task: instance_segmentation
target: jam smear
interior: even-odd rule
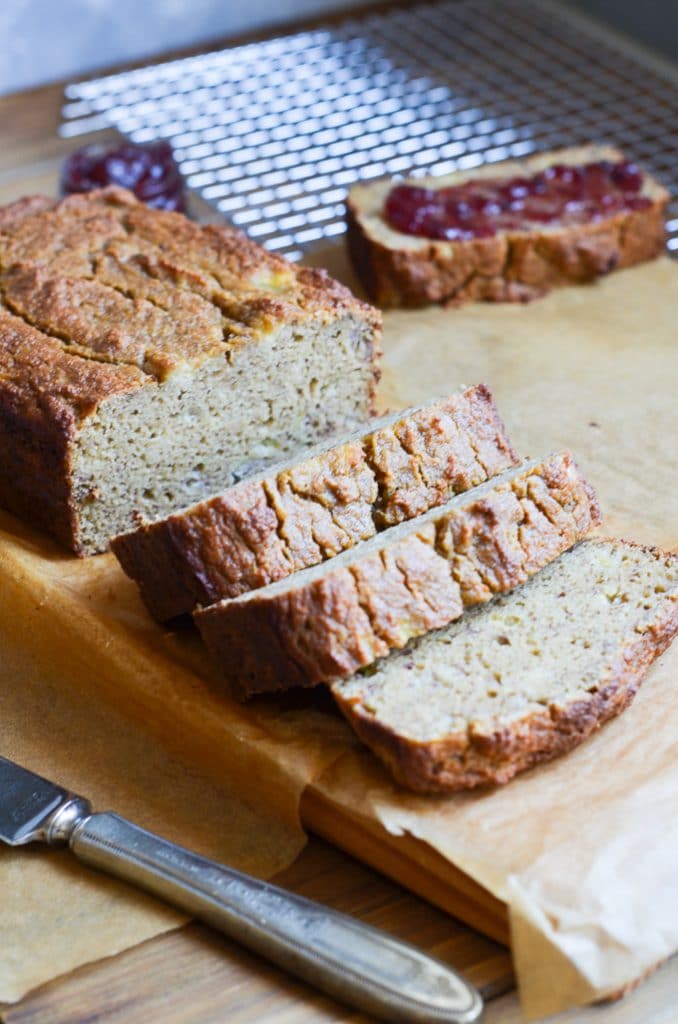
[[[630,161],[600,161],[578,166],[557,164],[529,177],[478,179],[447,188],[433,189],[401,184],[392,189],[387,198],[384,213],[387,222],[398,231],[411,235],[441,240],[465,240],[491,237],[502,231],[515,231],[539,225],[577,225],[597,220],[617,212],[643,209],[651,205],[651,200],[640,195],[644,180],[642,172]]]
[[[61,186],[62,194],[81,193],[111,185],[123,186],[133,192],[139,200],[154,208],[167,210],[184,211],[185,205],[183,181],[170,144],[164,140],[146,145],[127,143],[111,148],[106,148],[96,145],[87,146],[71,154],[66,160],[62,171]]]

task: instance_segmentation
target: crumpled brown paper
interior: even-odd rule
[[[468,827],[460,839],[454,799],[439,819],[430,803],[409,820],[400,795],[374,808],[385,827],[410,829],[509,904],[514,958],[525,1014],[534,1018],[602,997],[627,985],[678,949],[675,866],[678,861],[678,647],[676,643],[650,674],[633,707],[568,757],[532,772],[495,793],[467,799]],[[515,446],[523,455],[570,447],[598,492],[605,519],[601,532],[674,549],[678,544],[678,353],[675,319],[678,303],[678,265],[665,258],[606,278],[594,286],[563,289],[527,306],[476,305],[455,311],[392,312],[385,317],[387,381],[394,403],[417,400],[446,383],[483,380],[490,384]]]
[[[357,806],[394,835],[408,834],[428,844],[509,906],[513,955],[526,1016],[537,1018],[617,992],[678,949],[678,916],[676,912],[676,856],[678,849],[678,719],[675,696],[678,661],[678,647],[657,664],[629,710],[567,756],[519,777],[508,786],[481,793],[439,799],[404,794],[371,759],[351,753],[332,766],[317,784],[325,795],[349,811]]]
[[[263,700],[239,709],[225,698],[193,634],[166,634],[148,620],[133,589],[109,555],[79,563],[7,520],[0,544],[1,753],[9,753],[164,833],[262,873],[281,865],[299,845],[298,798],[307,783],[348,810],[369,813],[388,830],[417,836],[509,904],[518,979],[527,1016],[542,1016],[607,994],[633,981],[678,946],[678,915],[671,913],[672,869],[678,857],[675,681],[678,647],[656,665],[632,708],[567,757],[526,774],[504,789],[443,800],[415,797],[395,788],[370,754],[359,750],[344,724],[322,708]],[[678,461],[678,357],[673,324],[678,301],[678,266],[664,260],[609,277],[593,287],[564,289],[526,307],[504,305],[389,313],[386,318],[383,403],[397,407],[480,380],[490,383],[515,444],[525,455],[570,446],[598,491],[609,532],[670,547],[678,543],[675,472]],[[61,956],[69,928],[89,936],[79,954],[90,960],[177,923],[154,905],[135,904],[132,917],[112,900],[132,899],[119,885],[108,891],[94,875],[86,884],[60,854],[0,853],[1,927],[14,955],[0,978],[0,998],[16,998],[22,988],[75,965]],[[339,249],[319,256],[340,278],[351,281]],[[24,858],[34,858],[41,894],[32,897]],[[59,929],[41,903],[50,892],[62,917]],[[41,930],[28,934],[24,918],[40,911]],[[278,824],[271,843],[260,825],[270,819]],[[43,973],[25,974],[35,954]],[[51,706],[68,705],[60,719]]]

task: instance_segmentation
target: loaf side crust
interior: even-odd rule
[[[595,496],[569,453],[561,453],[498,485],[478,500],[469,491],[468,502],[450,509],[443,505],[438,516],[392,540],[387,531],[382,549],[362,554],[359,547],[348,565],[328,564],[325,571],[305,582],[301,576],[268,597],[266,588],[241,599],[227,600],[193,614],[206,644],[235,695],[242,700],[251,694],[312,685],[336,678],[344,678],[416,637],[459,618],[465,607],[480,604],[522,582],[575,543],[599,522],[600,514]]]
[[[279,327],[328,331],[341,320],[355,336],[355,347],[366,345],[368,367],[360,384],[361,414],[374,412],[381,341],[381,315],[321,270],[297,267],[266,251],[233,228],[196,225],[182,215],[149,209],[124,190],[113,187],[56,201],[38,196],[27,197],[0,209],[0,505],[50,533],[79,556],[94,550],[82,541],[80,523],[82,509],[102,498],[97,484],[76,485],[75,455],[83,433],[109,401],[146,388],[149,402],[164,383],[190,377],[217,359],[230,363],[243,347],[254,352]]]
[[[384,528],[412,518],[518,462],[488,387],[479,385],[403,416],[388,426],[382,426],[279,471],[237,485],[190,508],[113,539],[111,547],[128,576],[135,580],[152,615],[161,622],[192,611],[198,604],[210,605],[224,598],[232,598],[330,558]]]
[[[650,206],[643,210],[624,212],[588,224],[538,230],[499,233],[495,236],[452,243],[414,238],[389,229],[382,239],[374,226],[374,217],[366,215],[364,200],[370,186],[362,186],[349,194],[347,205],[347,243],[352,261],[369,296],[381,307],[416,307],[433,303],[454,306],[471,301],[527,302],[560,285],[590,282],[602,275],[657,257],[663,251],[666,238],[665,219],[669,193],[646,175]],[[598,146],[534,156],[520,163],[497,164],[482,169],[499,176],[519,166],[524,173],[532,173],[550,162],[583,162],[622,157],[618,151]],[[476,170],[465,175],[468,179],[480,173]],[[426,179],[427,185],[436,179]]]
[[[619,654],[609,674],[586,700],[575,700],[566,704],[553,703],[542,711],[530,714],[490,733],[471,725],[468,729],[432,742],[417,742],[401,735],[364,710],[358,701],[345,698],[340,685],[332,686],[333,695],[339,707],[359,737],[385,764],[397,782],[412,791],[429,794],[443,794],[485,786],[505,784],[521,772],[566,753],[577,746],[609,720],[619,714],[632,702],[652,663],[667,649],[678,633],[678,600],[673,600],[648,630],[634,636]]]

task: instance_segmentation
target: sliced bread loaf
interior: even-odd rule
[[[592,491],[568,452],[526,462],[413,520],[390,529],[319,566],[306,569],[285,580],[196,612],[194,617],[204,639],[237,697],[307,685],[349,675],[415,637],[460,617],[465,606],[481,602],[522,582],[580,539],[599,521],[599,510]]]
[[[181,215],[148,208],[122,190],[110,188],[60,201],[30,199],[0,210],[0,505],[56,536],[79,555],[103,550],[111,536],[132,528],[135,510],[153,519],[214,493],[244,473],[334,432],[352,429],[373,413],[381,316],[321,271],[292,265],[254,244],[241,232],[222,226],[199,226]]]
[[[587,191],[577,191],[577,177],[587,165],[621,165],[624,155],[612,147],[589,145],[533,155],[526,159],[506,161],[444,176],[414,179],[405,183],[386,179],[353,186],[347,201],[348,246],[354,265],[370,297],[382,307],[419,306],[434,302],[454,305],[473,300],[527,301],[559,285],[590,281],[600,275],[659,255],[665,244],[665,210],[670,194],[650,177],[634,168],[617,174],[608,195],[597,171]],[[388,219],[385,206],[395,186],[411,185],[418,190],[423,214],[415,235],[399,230]],[[459,228],[425,237],[432,206],[460,215]],[[496,195],[488,194],[487,185],[505,181],[508,207],[501,216]],[[548,198],[562,205],[562,213],[553,220],[548,217]],[[525,194],[538,174],[536,202],[525,203]],[[435,194],[461,187],[464,191],[437,204]],[[625,194],[625,183],[633,187]]]
[[[294,460],[248,478],[219,495],[114,539],[110,546],[127,574],[136,581],[152,616],[161,621],[192,611],[198,604],[210,605],[226,597],[234,597],[337,555],[384,528],[412,518],[518,462],[487,386],[477,385],[435,402],[376,420],[363,430],[331,445],[319,446]]]
[[[416,791],[438,793],[509,781],[516,773],[570,750],[631,702],[647,670],[678,633],[678,556],[623,541],[592,540],[582,542],[521,586],[468,613],[462,620],[420,639],[347,680],[331,683],[335,700],[362,740],[383,760],[399,783]]]

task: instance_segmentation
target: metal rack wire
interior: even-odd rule
[[[73,136],[112,126],[137,143],[162,138],[170,140],[188,184],[227,218],[269,248],[298,259],[309,246],[344,232],[343,203],[347,188],[356,181],[386,175],[442,173],[578,142],[603,141],[619,145],[650,169],[678,196],[678,76],[558,5],[537,0],[445,0],[353,18],[332,27],[289,35],[67,86],[61,134]],[[670,209],[668,250],[678,254],[678,201]]]

